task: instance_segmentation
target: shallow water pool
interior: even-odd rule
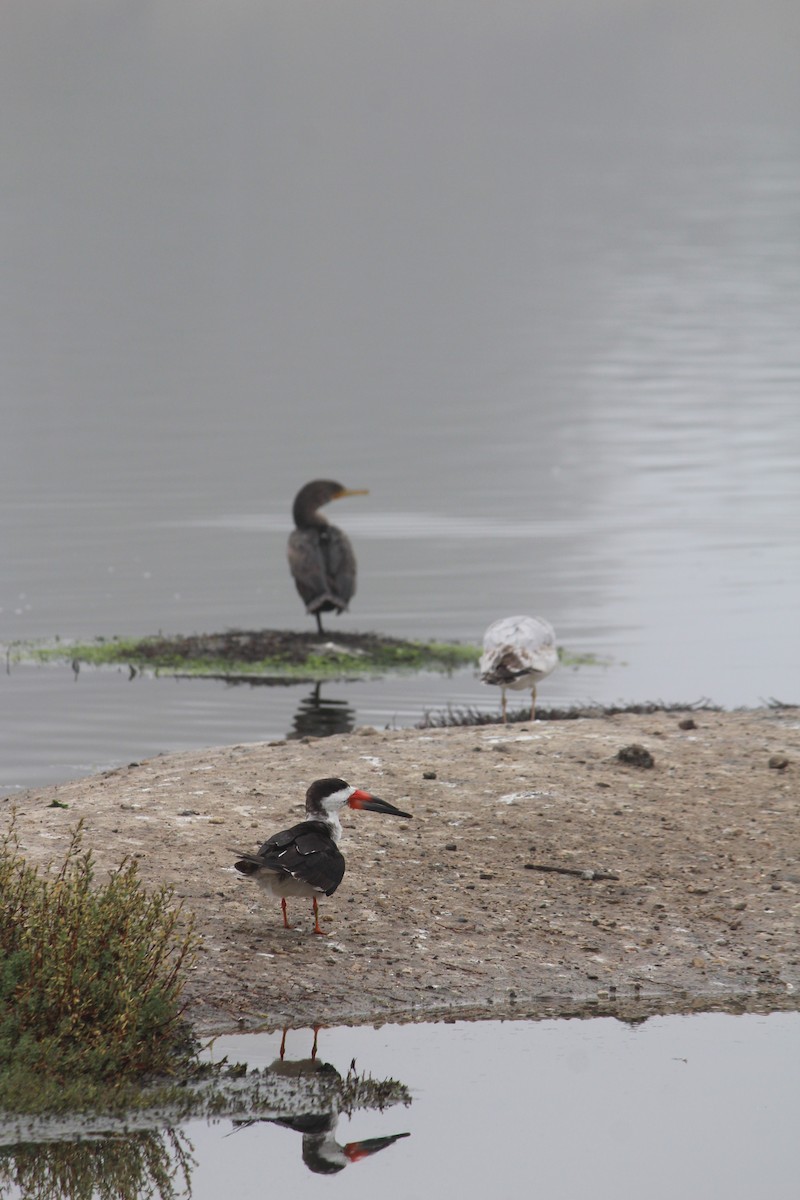
[[[598,1200],[668,1199],[676,1196],[742,1198],[786,1193],[800,1166],[797,1133],[800,1105],[796,1081],[800,1049],[800,1014],[779,1013],[770,1015],[662,1017],[631,1025],[614,1019],[489,1022],[322,1029],[318,1035],[317,1062],[329,1063],[344,1077],[352,1067],[377,1079],[395,1078],[409,1087],[411,1104],[352,1113],[285,1114],[279,1122],[192,1121],[177,1131],[102,1140],[88,1145],[55,1143],[6,1149],[0,1163],[0,1196],[12,1200],[35,1194],[58,1200],[86,1194],[77,1188],[102,1163],[96,1195],[181,1197],[189,1183],[194,1200],[216,1200],[229,1194],[247,1200],[282,1194],[297,1200],[327,1194],[400,1200],[451,1192],[462,1199],[544,1194],[554,1200],[589,1194]],[[210,1057],[268,1067],[280,1057],[281,1034],[218,1037],[209,1048]],[[306,1070],[314,1041],[313,1030],[296,1030],[286,1036],[283,1069]],[[26,1164],[26,1191],[12,1183],[17,1162]],[[34,1177],[50,1190],[28,1191]]]

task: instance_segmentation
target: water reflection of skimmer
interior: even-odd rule
[[[343,1143],[335,1139],[340,1113],[339,1098],[348,1085],[359,1087],[354,1058],[344,1079],[332,1064],[317,1059],[318,1027],[315,1027],[310,1058],[286,1059],[285,1053],[287,1029],[283,1031],[279,1057],[270,1064],[269,1071],[275,1076],[293,1080],[312,1079],[323,1075],[328,1082],[334,1080],[341,1085],[332,1095],[328,1106],[315,1111],[304,1111],[259,1120],[233,1121],[234,1132],[263,1122],[299,1132],[302,1136],[302,1160],[310,1171],[317,1174],[333,1174],[392,1145],[398,1140],[409,1137],[410,1133],[406,1132]]]

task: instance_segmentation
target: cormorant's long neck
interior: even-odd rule
[[[318,510],[313,508],[308,502],[298,497],[295,501],[293,507],[293,518],[295,525],[298,529],[313,527],[321,528],[327,525],[328,521]]]

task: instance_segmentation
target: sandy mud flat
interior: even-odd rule
[[[721,713],[621,715],[520,725],[393,731],[366,728],[335,738],[233,746],[165,756],[0,802],[3,826],[16,806],[19,841],[33,862],[58,859],[80,817],[100,871],[134,854],[145,883],[169,882],[194,914],[203,941],[187,987],[188,1013],[199,1031],[398,1020],[617,1013],[631,1016],[709,1008],[755,1010],[798,1007],[800,992],[800,710],[783,708]],[[347,873],[337,893],[320,905],[328,937],[312,936],[311,904],[290,901],[291,932],[282,928],[279,904],[262,900],[254,885],[233,871],[234,850],[254,850],[267,835],[302,820],[304,791],[312,779],[335,774],[415,814],[411,822],[348,810],[343,817]],[[633,744],[645,747],[655,762],[649,767],[619,761],[618,751]]]

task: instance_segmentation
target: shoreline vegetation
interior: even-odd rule
[[[164,1101],[176,1074],[191,1078],[199,1077],[196,1043],[184,1017],[181,996],[187,971],[195,960],[198,944],[192,920],[167,884],[147,892],[139,879],[135,860],[127,857],[100,882],[96,877],[94,856],[85,846],[84,821],[78,820],[60,861],[41,867],[30,863],[20,847],[16,826],[15,810],[0,842],[0,953],[0,1111],[23,1112],[130,1108],[138,1105],[142,1081],[160,1081],[157,1096]]]
[[[230,630],[219,633],[182,635],[155,635],[142,638],[100,637],[84,642],[56,639],[43,642],[16,642],[4,646],[7,669],[16,663],[70,663],[76,672],[84,666],[127,666],[132,674],[143,671],[172,676],[213,678],[277,684],[312,683],[326,679],[378,676],[389,673],[430,671],[446,673],[478,665],[480,646],[454,641],[420,641],[394,638],[372,633],[351,633],[323,634],[278,630]],[[604,660],[593,654],[577,655],[561,649],[558,653],[563,666],[601,665]]]

